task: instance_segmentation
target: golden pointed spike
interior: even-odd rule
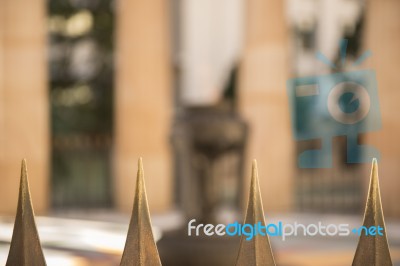
[[[34,213],[31,201],[27,171],[25,158],[22,162],[19,193],[17,211],[12,238],[6,266],[39,266],[46,265],[45,259],[42,250],[34,218]]]
[[[263,236],[258,234],[250,240],[246,240],[246,236],[242,236],[236,264],[238,266],[256,266],[260,265],[265,266],[276,266],[274,259],[269,240],[267,235]],[[245,221],[244,224],[256,224],[260,222],[262,226],[265,226],[265,221],[263,208],[259,184],[258,177],[257,163],[254,159],[252,167],[252,171],[250,191]]]
[[[363,225],[368,228],[372,226],[378,226],[383,227],[383,235],[369,236],[365,235],[365,231],[361,234],[353,262],[352,266],[393,266],[390,254],[388,242],[387,243],[386,229],[384,221],[384,217],[382,208],[379,184],[378,171],[378,166],[375,158],[372,163],[372,167],[367,201],[365,211]]]
[[[147,199],[144,179],[142,159],[140,157],[138,164],[138,169],[136,186],[136,190],[133,209],[126,242],[120,266],[152,266],[161,265],[157,247],[154,240],[151,223]]]

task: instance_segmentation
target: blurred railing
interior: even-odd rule
[[[161,265],[158,251],[153,236],[145,186],[142,160],[140,159],[138,165],[138,170],[135,195],[132,214],[121,262],[121,266],[133,265],[142,266]],[[21,170],[20,189],[16,216],[9,254],[6,266],[26,266],[30,265],[39,266],[46,265],[35,222],[34,213],[31,201],[26,163],[23,159]],[[361,234],[352,266],[388,266],[392,265],[386,233],[380,237],[369,237]],[[239,266],[269,266],[276,265],[268,236],[256,234],[251,240],[247,240],[242,236],[239,252],[236,263]],[[378,226],[385,227],[379,186],[377,161],[373,161],[369,189],[363,225],[364,227]],[[256,162],[253,163],[249,198],[245,220],[244,224],[256,224],[261,222],[264,227],[265,223]]]

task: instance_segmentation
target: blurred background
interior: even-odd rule
[[[400,261],[400,209],[398,193],[400,185],[400,121],[396,105],[400,95],[396,89],[400,76],[396,72],[400,66],[400,2],[395,0],[286,0],[153,0],[62,0],[44,1],[0,0],[0,263],[6,260],[18,198],[20,159],[27,158],[31,190],[39,231],[49,265],[119,265],[133,202],[138,158],[143,156],[148,200],[164,265],[223,265],[227,262],[193,262],[196,252],[209,245],[204,242],[188,245],[192,253],[179,253],[178,232],[193,218],[205,222],[229,222],[243,219],[243,210],[247,201],[251,160],[257,158],[264,208],[268,221],[280,220],[314,222],[321,220],[361,225],[368,185],[370,164],[346,164],[346,136],[333,137],[333,167],[328,169],[299,169],[296,158],[303,150],[320,147],[321,140],[296,141],[293,136],[286,83],[289,78],[312,76],[363,69],[376,70],[382,121],[382,130],[360,134],[357,142],[372,145],[380,151],[380,176],[382,199],[394,264]],[[271,239],[278,265],[350,265],[357,245],[357,238],[298,238],[284,242]],[[340,62],[339,41],[344,38],[348,40],[346,63],[337,70],[317,60],[315,54],[319,51],[333,62]],[[215,255],[233,265],[238,243],[231,243],[232,249]],[[356,68],[350,66],[368,49],[374,54]],[[173,262],[178,257],[186,262]]]

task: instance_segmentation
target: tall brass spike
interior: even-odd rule
[[[359,241],[352,266],[393,266],[392,262],[387,239],[383,212],[382,208],[379,184],[378,171],[378,166],[375,158],[372,163],[372,167],[367,201],[365,211],[363,225],[368,228],[372,226],[380,226],[384,228],[383,232],[383,236],[375,235],[377,236],[368,236],[364,233],[360,235]]]
[[[12,238],[6,266],[39,266],[46,265],[45,259],[42,250],[34,218],[34,211],[32,206],[29,186],[26,163],[25,158],[22,162],[18,203],[17,210]]]
[[[241,238],[240,248],[236,264],[238,266],[276,266],[268,236],[263,236],[258,234],[250,240],[246,240],[244,234]],[[246,215],[244,224],[256,224],[261,222],[262,226],[265,226],[265,221],[263,208],[259,184],[258,177],[257,163],[254,159],[252,167],[252,171],[250,191]]]
[[[133,209],[126,242],[120,266],[152,266],[161,265],[161,263],[156,245],[153,236],[151,223],[147,199],[144,178],[142,158],[140,158],[138,162],[138,169],[136,185],[136,190]]]

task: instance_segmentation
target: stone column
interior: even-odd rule
[[[383,208],[386,216],[393,216],[400,217],[400,207],[398,198],[400,183],[400,124],[399,109],[400,91],[399,87],[400,83],[400,76],[398,72],[400,68],[400,18],[398,11],[400,8],[400,2],[395,0],[369,0],[366,12],[366,44],[365,49],[369,49],[374,53],[372,57],[368,59],[369,66],[376,71],[380,101],[380,107],[382,115],[382,130],[368,135],[367,143],[373,145],[379,149],[381,153],[381,161],[379,165],[379,169]]]
[[[115,98],[115,156],[114,160],[115,172],[115,199],[117,208],[122,211],[131,211],[134,193],[138,157],[143,157],[144,169],[147,192],[151,212],[163,211],[170,207],[171,197],[171,191],[169,144],[170,121],[172,97],[171,89],[169,24],[168,13],[168,2],[161,0],[150,1],[146,0],[122,0],[118,2],[117,11],[116,83]]]
[[[46,41],[46,24],[45,1],[2,0],[0,4],[0,173],[1,177],[0,194],[0,213],[14,214],[16,210],[21,162],[23,158],[27,159],[28,170],[33,202],[36,213],[41,213],[47,210],[49,193],[48,189],[49,159],[49,112],[47,80]]]
[[[286,88],[286,81],[288,77],[288,29],[286,24],[284,4],[279,0],[247,0],[247,14],[244,55],[241,67],[240,82],[240,104],[241,110],[250,125],[250,136],[247,166],[252,165],[250,160],[254,158],[258,160],[261,190],[266,211],[284,211],[290,209],[292,202],[292,174],[294,163],[293,146],[294,142],[291,133],[289,110]],[[251,174],[248,169],[248,176]]]

